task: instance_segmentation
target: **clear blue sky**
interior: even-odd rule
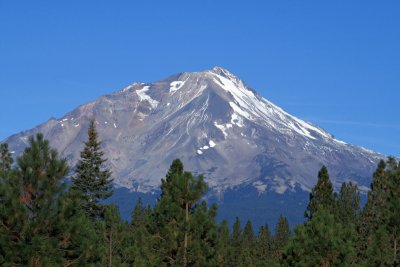
[[[392,155],[400,155],[400,115],[398,102],[400,98],[400,1],[320,1],[285,1],[221,1],[215,0],[187,1],[70,1],[0,0],[0,140],[45,121],[51,116],[59,117],[76,107],[101,95],[113,92],[135,81],[151,82],[181,71],[196,71],[218,66],[227,68],[264,96],[289,112],[324,128],[341,140]]]

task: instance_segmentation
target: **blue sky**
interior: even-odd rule
[[[191,1],[30,1],[0,0],[0,140],[12,134],[35,126],[53,116],[60,117],[68,111],[101,95],[113,92],[133,82],[151,82],[181,71],[197,71],[222,66],[238,76],[263,96],[294,115],[323,127],[339,139],[387,154],[400,156],[400,119],[398,105],[400,90],[400,1],[286,1],[223,1],[213,0]]]

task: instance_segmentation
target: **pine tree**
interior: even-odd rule
[[[218,246],[218,229],[215,220],[217,212],[217,206],[215,203],[208,209],[206,202],[202,201],[194,210],[189,227],[190,237],[190,243],[188,246],[187,255],[187,266],[217,266]]]
[[[257,237],[256,246],[255,253],[256,251],[257,266],[270,266],[272,263],[272,240],[271,235],[268,224],[264,224],[266,225],[261,226]]]
[[[255,240],[254,233],[251,221],[249,220],[248,220],[245,225],[241,239],[241,255],[240,266],[254,266],[255,250],[254,251]]]
[[[235,221],[233,225],[232,238],[231,236],[232,255],[228,258],[230,258],[230,266],[239,266],[239,265],[241,258],[241,246],[242,234],[241,223],[239,217],[236,217]]]
[[[218,228],[218,236],[217,261],[217,266],[226,267],[230,266],[229,264],[230,260],[230,256],[232,255],[230,239],[230,234],[227,220],[223,220],[220,224]]]
[[[380,226],[373,234],[368,245],[366,249],[366,256],[360,259],[360,262],[364,262],[366,266],[397,266],[393,264],[393,259],[391,251],[392,251],[392,243],[390,239],[390,236],[385,226]]]
[[[88,131],[88,141],[85,142],[85,146],[81,154],[81,158],[76,167],[76,175],[72,179],[73,184],[71,189],[76,191],[80,195],[81,205],[86,214],[93,219],[101,218],[103,214],[103,206],[100,202],[113,194],[112,185],[111,172],[103,166],[107,160],[103,158],[104,154],[101,150],[101,144],[98,140],[98,135],[95,128],[95,121],[91,119]]]
[[[364,208],[360,222],[358,226],[359,240],[356,244],[360,259],[368,259],[369,262],[376,262],[384,260],[394,265],[398,264],[400,259],[398,251],[400,234],[400,216],[398,210],[400,203],[400,169],[399,164],[394,158],[390,157],[386,163],[381,160],[374,174],[370,192],[368,194],[368,201]]]
[[[254,245],[255,239],[255,238],[251,220],[248,220],[245,225],[244,229],[243,230],[242,243],[242,247],[252,250]]]
[[[104,222],[101,222],[103,225],[105,251],[107,252],[102,255],[106,256],[102,258],[102,266],[110,266],[108,267],[117,266],[122,266],[125,262],[123,250],[124,250],[125,233],[127,229],[128,225],[121,220],[120,215],[118,208],[115,205],[112,204],[104,206]]]
[[[155,266],[155,253],[153,250],[154,243],[153,236],[151,236],[152,227],[154,224],[152,221],[152,208],[144,206],[140,197],[133,210],[132,215],[131,223],[128,228],[124,234],[125,235],[124,242],[122,246],[122,254],[126,264],[129,266],[145,267],[146,266]]]
[[[377,231],[380,226],[384,223],[384,215],[385,205],[387,197],[385,191],[388,186],[388,182],[385,174],[386,164],[382,159],[378,165],[376,171],[374,172],[372,181],[371,185],[371,189],[368,193],[368,197],[367,202],[362,211],[359,222],[357,224],[358,239],[356,244],[359,261],[369,258],[371,254],[367,253],[367,250],[370,246],[374,235]]]
[[[343,183],[337,198],[337,205],[336,203],[337,210],[336,214],[339,221],[345,225],[351,223],[355,225],[358,221],[360,212],[360,193],[356,184],[350,183]]]
[[[353,266],[356,261],[356,256],[354,247],[355,231],[353,227],[347,227],[336,221],[334,215],[320,207],[313,215],[312,219],[306,222],[305,225],[301,225],[296,228],[294,237],[289,244],[283,256],[282,266],[324,266]]]
[[[197,224],[195,215],[197,207],[204,209],[201,205],[197,205],[200,199],[205,193],[207,188],[202,176],[195,177],[189,172],[183,172],[183,165],[179,160],[175,160],[172,164],[165,179],[162,179],[162,183],[161,188],[162,192],[157,204],[154,208],[155,233],[155,237],[158,241],[157,248],[159,252],[160,261],[169,266],[177,265],[188,266],[190,262],[198,260],[189,253],[193,248],[191,246],[196,244],[193,239],[196,230],[192,226]]]
[[[42,134],[38,134],[35,138],[29,138],[30,145],[17,160],[17,167],[10,182],[6,187],[7,192],[4,191],[4,187],[0,184],[0,252],[2,261],[7,265],[40,266],[53,266],[78,264],[89,259],[94,246],[91,240],[91,227],[83,214],[76,211],[74,200],[65,190],[64,180],[69,171],[65,160],[58,158],[58,153],[49,147],[48,141],[44,139]]]
[[[284,249],[288,243],[291,235],[289,223],[286,217],[285,217],[281,215],[280,216],[276,225],[275,232],[275,234],[272,241],[272,254],[275,261],[279,261],[281,259]]]
[[[324,209],[329,211],[333,213],[334,209],[335,202],[332,184],[330,180],[327,168],[324,165],[318,173],[318,180],[316,186],[312,190],[310,194],[310,198],[308,206],[305,215],[306,218],[311,219],[314,212],[316,212],[319,208],[323,207]]]
[[[389,157],[387,162],[388,168],[386,174],[388,182],[388,187],[386,190],[387,195],[386,201],[387,203],[385,213],[385,223],[389,236],[391,240],[392,247],[391,251],[392,257],[392,262],[393,266],[398,266],[400,263],[399,247],[400,237],[400,214],[399,210],[400,204],[400,164],[394,157]]]
[[[1,144],[0,145],[0,178],[4,176],[5,174],[11,170],[11,167],[13,163],[13,159],[11,154],[8,149],[8,145],[7,143],[3,143]]]

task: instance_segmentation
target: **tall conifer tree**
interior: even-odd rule
[[[9,152],[8,145],[7,143],[3,143],[1,144],[0,145],[0,177],[11,170],[12,162],[13,164],[13,159],[11,153]]]
[[[101,150],[101,143],[98,139],[98,135],[95,126],[95,121],[91,119],[88,130],[88,139],[85,143],[85,147],[81,153],[81,158],[76,167],[76,175],[72,179],[73,184],[71,188],[80,195],[81,202],[81,206],[90,217],[94,219],[101,217],[103,214],[103,206],[100,201],[106,199],[113,194],[111,173],[110,170],[105,167],[106,159],[103,158],[104,154]]]
[[[360,193],[356,184],[350,183],[343,183],[340,190],[339,194],[338,194],[336,206],[337,210],[336,214],[341,223],[346,224],[353,223],[355,226],[358,221],[360,212]]]
[[[36,138],[30,137],[30,145],[17,160],[17,166],[8,185],[0,184],[0,265],[11,266],[63,266],[78,265],[88,261],[91,256],[94,245],[91,227],[90,223],[83,214],[75,209],[76,205],[73,198],[65,190],[64,180],[69,171],[65,160],[59,159],[57,151],[50,148],[48,141],[44,139],[42,134],[37,134]]]
[[[286,217],[285,217],[281,215],[280,216],[276,225],[275,232],[275,234],[272,241],[272,250],[273,256],[276,261],[279,261],[281,258],[285,247],[288,243],[289,239],[291,235],[289,223]]]
[[[198,204],[201,197],[205,194],[207,187],[202,176],[195,177],[189,172],[183,171],[183,165],[180,160],[174,160],[167,174],[166,178],[162,180],[161,191],[161,195],[156,206],[154,207],[155,237],[158,241],[156,248],[159,253],[160,262],[168,266],[188,266],[196,264],[201,261],[199,253],[192,254],[195,250],[194,246],[202,245],[196,239],[198,228],[196,228],[200,218],[206,220],[213,220],[215,212],[211,210],[206,213],[206,206]],[[205,220],[202,226],[210,225]],[[203,236],[209,234],[208,230],[201,235]],[[213,227],[207,229],[214,231]]]
[[[334,211],[335,200],[334,195],[332,183],[331,183],[327,168],[324,165],[318,173],[318,179],[317,183],[310,194],[310,198],[308,206],[305,215],[306,218],[311,219],[314,212],[316,212],[319,208],[323,207],[324,209],[333,213]]]
[[[355,266],[356,260],[356,256],[354,246],[355,232],[353,227],[347,227],[339,223],[331,212],[324,210],[324,208],[319,208],[313,215],[313,217],[303,225],[296,227],[294,237],[287,247],[282,260],[282,266],[297,266],[301,267],[306,266],[323,266],[321,267],[335,266],[339,267],[344,266]]]

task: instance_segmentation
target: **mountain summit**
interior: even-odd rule
[[[371,175],[382,155],[337,140],[330,134],[318,127],[293,116],[259,95],[241,80],[227,70],[219,67],[199,72],[187,72],[174,75],[154,83],[134,83],[112,94],[100,97],[95,101],[82,105],[59,119],[52,119],[30,130],[16,134],[5,140],[17,156],[25,149],[29,136],[41,131],[50,141],[51,145],[59,150],[72,166],[77,163],[90,119],[95,118],[102,145],[113,173],[115,185],[139,192],[151,192],[157,190],[172,160],[178,157],[182,160],[186,169],[203,174],[211,189],[220,194],[226,190],[243,186],[251,186],[260,193],[271,191],[281,194],[296,191],[309,191],[315,183],[317,172],[325,164],[330,171],[334,187],[339,187],[341,182],[351,180],[357,182],[362,191],[369,184]]]

